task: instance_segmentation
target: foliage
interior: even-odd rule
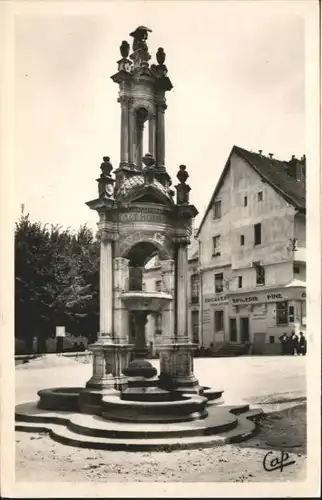
[[[36,336],[40,341],[54,335],[56,326],[61,325],[65,326],[67,331],[78,335],[93,336],[98,330],[98,319],[99,301],[98,297],[99,267],[99,249],[98,242],[94,239],[92,231],[85,225],[80,227],[76,233],[68,229],[63,229],[56,225],[43,225],[39,222],[31,222],[28,215],[22,216],[16,224],[15,233],[15,329],[16,337],[28,341],[30,346],[32,338]]]

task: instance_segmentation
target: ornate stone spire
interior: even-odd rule
[[[175,187],[177,191],[177,204],[180,205],[185,204],[189,204],[189,193],[191,189],[189,185],[185,184],[189,176],[188,172],[186,170],[186,166],[184,165],[180,165],[179,170],[177,174],[177,177],[180,183],[180,184],[176,185]]]
[[[109,198],[109,199],[113,198],[114,192],[114,183],[115,181],[110,174],[114,168],[110,162],[110,158],[104,155],[103,160],[100,168],[102,172],[98,180],[97,178],[99,197],[102,198]]]

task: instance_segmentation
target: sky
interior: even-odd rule
[[[290,159],[292,154],[301,157],[305,152],[305,45],[304,18],[295,9],[297,2],[292,2],[292,8],[285,8],[284,2],[271,2],[267,0],[255,2],[185,1],[108,2],[86,14],[64,10],[63,2],[55,14],[40,12],[17,16],[15,20],[15,138],[15,206],[16,220],[21,214],[21,203],[31,219],[77,229],[84,222],[94,229],[99,217],[84,204],[97,196],[97,179],[102,156],[109,155],[114,168],[118,168],[120,144],[120,108],[117,102],[118,86],[109,78],[118,71],[116,62],[120,57],[119,47],[123,39],[132,42],[129,33],[142,24],[151,28],[147,45],[154,61],[158,47],[163,47],[167,55],[166,64],[174,89],[167,93],[168,108],[165,116],[166,150],[166,166],[175,184],[179,164],[185,164],[190,175],[191,199],[199,211],[196,226],[200,222],[231,149],[235,145],[254,151],[263,150],[264,154],[273,153],[277,159]]]

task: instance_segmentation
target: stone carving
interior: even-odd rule
[[[122,43],[120,47],[120,52],[123,59],[127,59],[129,55],[130,47],[129,43],[126,41],[122,41]]]
[[[163,65],[165,61],[166,55],[163,48],[161,47],[159,47],[157,52],[156,54],[156,58],[159,65]]]
[[[114,184],[115,180],[110,175],[113,169],[113,167],[110,162],[110,158],[106,156],[107,157],[103,157],[103,161],[100,168],[101,170],[101,174],[99,179],[97,179],[99,196],[101,198],[113,198],[114,194]]]
[[[177,174],[177,177],[180,183],[176,187],[175,185],[177,192],[177,204],[189,204],[189,193],[191,189],[189,185],[185,184],[189,176],[188,172],[186,170],[186,166],[184,165],[180,165],[179,170]]]
[[[152,184],[154,180],[155,176],[155,170],[154,166],[155,164],[155,160],[151,153],[147,153],[142,159],[143,164],[144,163],[145,167],[143,170],[143,172],[145,184]]]
[[[134,39],[132,49],[133,47],[133,51],[141,50],[148,51],[148,49],[146,41],[148,38],[148,32],[152,32],[153,31],[144,26],[140,26],[137,28],[131,33],[130,34]]]
[[[134,246],[138,243],[147,242],[152,243],[156,247],[159,252],[160,259],[163,260],[171,259],[170,242],[165,238],[164,242],[165,243],[161,244],[159,239],[155,239],[154,234],[150,232],[144,231],[137,231],[129,235],[120,241],[120,252],[121,256],[126,256],[129,252],[133,246]]]
[[[110,232],[104,229],[100,229],[96,234],[96,237],[98,241],[103,242],[103,243],[116,241],[118,238],[118,234],[113,232]]]

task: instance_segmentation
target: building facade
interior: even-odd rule
[[[196,235],[199,241],[199,261],[201,294],[200,317],[200,343],[216,351],[227,343],[250,343],[255,354],[280,352],[279,337],[284,333],[306,331],[306,265],[305,250],[306,244],[305,189],[305,156],[300,161],[293,157],[287,162],[276,160],[261,153],[254,153],[234,146],[223,171]]]

